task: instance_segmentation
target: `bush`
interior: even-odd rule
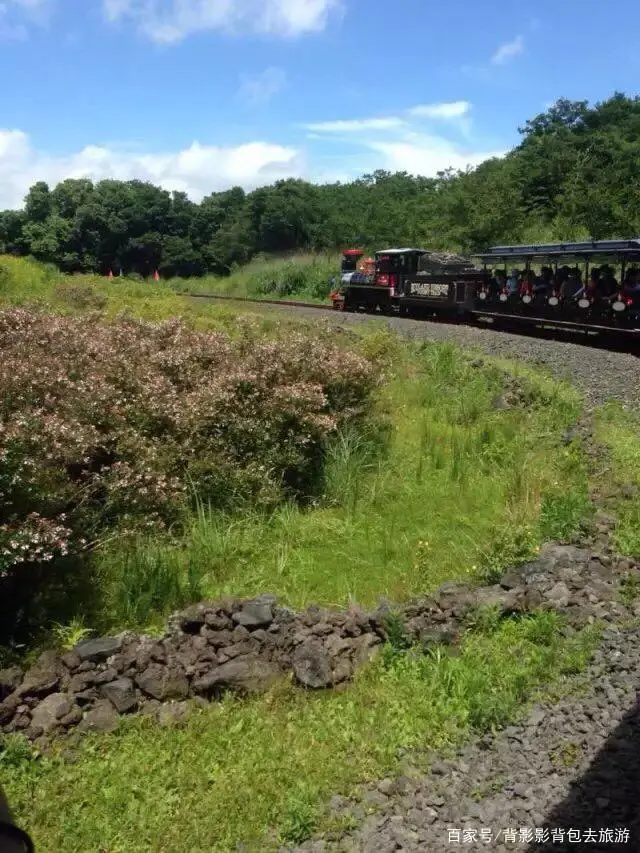
[[[108,325],[89,315],[80,318],[48,316],[22,309],[0,311],[0,583],[26,563],[51,563],[100,542],[113,529],[136,531],[167,527],[181,518],[194,494],[213,506],[225,509],[246,501],[263,506],[311,494],[319,481],[326,438],[337,429],[355,423],[366,415],[376,378],[373,366],[362,356],[338,350],[325,339],[290,333],[285,341],[259,339],[249,326],[233,339],[222,334],[191,331],[178,320],[156,325],[129,320]]]
[[[59,300],[69,305],[73,308],[81,311],[92,310],[101,310],[105,308],[107,304],[107,297],[99,292],[94,288],[88,285],[69,283],[60,283],[55,289],[55,297]]]

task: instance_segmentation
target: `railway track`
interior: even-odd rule
[[[459,321],[436,317],[425,317],[417,322],[435,322],[443,326],[457,326],[466,325],[472,327],[493,329],[494,331],[529,338],[548,339],[585,345],[614,352],[622,352],[637,356],[640,355],[640,341],[623,333],[618,334],[607,330],[589,329],[576,325],[572,328],[567,324],[560,326],[543,321],[538,325],[528,326],[509,324],[509,316],[500,317],[500,325],[482,320],[479,314],[475,321]],[[399,323],[408,322],[416,322],[415,318],[403,318],[395,312],[390,314],[370,313],[362,311],[348,312],[338,312],[330,305],[297,300],[268,299],[196,292],[188,294],[192,298],[286,307],[325,312],[338,316],[359,315],[384,318],[392,318]]]

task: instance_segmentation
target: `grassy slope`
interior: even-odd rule
[[[324,501],[307,512],[285,507],[272,518],[245,515],[230,519],[201,515],[179,549],[147,542],[131,553],[105,553],[102,568],[109,609],[104,620],[112,625],[151,623],[174,604],[162,578],[195,569],[203,593],[273,591],[295,604],[317,601],[345,605],[351,596],[371,605],[379,594],[398,599],[471,574],[490,575],[510,560],[530,556],[540,538],[571,533],[586,510],[586,479],[578,447],[564,448],[558,438],[579,412],[578,397],[566,386],[514,365],[492,363],[480,369],[452,345],[406,345],[372,324],[353,344],[386,360],[388,380],[380,394],[379,411],[393,426],[386,458],[370,454],[361,437],[346,436],[332,447]],[[182,730],[160,729],[149,720],[126,721],[116,736],[83,740],[71,762],[62,757],[31,761],[13,739],[0,755],[3,782],[18,814],[41,846],[61,853],[228,850],[244,838],[253,850],[269,849],[263,837],[269,826],[291,841],[306,835],[313,823],[316,804],[331,793],[346,792],[357,782],[395,770],[403,747],[435,747],[512,716],[534,688],[579,667],[583,651],[562,638],[550,616],[497,626],[489,620],[480,633],[470,634],[460,657],[385,655],[344,692],[310,696],[283,684],[270,695],[244,703],[231,698],[193,717]],[[98,280],[92,284],[112,317],[123,307],[150,320],[185,312],[197,325],[235,329],[235,313],[190,303],[167,287]],[[0,262],[13,271],[0,284],[6,302],[27,301],[35,296],[61,310],[78,310],[78,299],[57,276],[20,261]],[[507,378],[521,392],[521,404],[507,409],[493,408]],[[265,332],[276,331],[283,321],[261,317]]]
[[[600,409],[596,417],[596,437],[608,449],[612,464],[610,476],[613,488],[619,490],[620,498],[617,508],[618,524],[615,533],[615,541],[621,553],[640,559],[640,440],[640,417],[637,412],[627,410],[614,401]],[[624,487],[632,487],[625,499],[623,497]]]

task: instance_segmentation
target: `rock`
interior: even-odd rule
[[[61,672],[60,660],[55,652],[45,652],[39,658],[35,665],[27,671],[22,684],[17,692],[22,696],[44,697],[55,691],[59,683]]]
[[[333,681],[331,659],[321,642],[315,639],[308,639],[295,649],[292,663],[294,674],[299,683],[313,689],[320,689],[330,687]]]
[[[339,654],[352,648],[352,641],[348,639],[340,637],[338,634],[332,634],[326,638],[324,642],[324,647],[331,657],[337,657]]]
[[[570,592],[566,584],[562,581],[555,584],[552,588],[544,597],[548,602],[558,609],[562,609],[568,606],[571,596]]]
[[[166,727],[186,721],[190,711],[189,703],[183,702],[164,704],[157,710],[156,714],[160,727]]]
[[[82,706],[90,704],[96,700],[98,695],[97,691],[92,688],[74,694],[74,698],[77,703]]]
[[[217,631],[227,630],[233,628],[233,622],[229,617],[222,613],[208,611],[205,615],[205,624],[210,628]]]
[[[511,568],[500,578],[500,586],[506,590],[511,590],[520,586],[523,580],[521,571],[516,568]]]
[[[232,633],[232,640],[234,644],[248,639],[251,637],[251,633],[248,628],[242,625],[237,625]]]
[[[18,692],[16,691],[4,699],[0,704],[0,726],[3,726],[9,723],[13,718],[22,701]]]
[[[246,655],[250,654],[256,651],[254,643],[248,640],[245,640],[223,648],[218,652],[219,658],[222,662]]]
[[[273,606],[275,599],[271,596],[261,596],[263,597],[245,603],[240,611],[233,614],[232,619],[237,624],[249,628],[264,628],[271,624],[273,620]]]
[[[128,678],[122,678],[103,685],[101,689],[102,694],[110,701],[118,713],[125,713],[131,710],[137,706],[138,702],[133,681]]]
[[[144,693],[160,701],[164,701],[168,699],[185,699],[189,693],[189,682],[185,674],[181,669],[165,667],[159,664],[151,664],[143,673],[136,678],[136,683]]]
[[[118,673],[114,668],[108,667],[107,669],[101,672],[98,672],[93,680],[94,683],[99,685],[107,683],[112,681],[117,678]]]
[[[19,667],[16,666],[0,670],[0,701],[4,700],[18,688],[23,676],[22,670]]]
[[[65,667],[71,671],[77,669],[80,665],[82,661],[77,653],[73,651],[69,651],[62,655],[61,660]]]
[[[115,637],[104,637],[96,639],[83,641],[76,646],[73,650],[83,663],[87,662],[94,663],[105,661],[111,656],[119,652],[122,647],[122,639]]]
[[[197,634],[206,621],[206,615],[204,605],[197,604],[187,608],[177,615],[178,625],[183,632],[191,634]]]
[[[73,705],[69,713],[60,719],[60,723],[65,729],[76,725],[83,719],[83,712],[77,705]]]
[[[245,656],[225,663],[208,673],[193,684],[193,688],[196,693],[210,696],[221,692],[227,689],[235,692],[251,694],[264,692],[282,673],[279,667],[272,663],[264,661],[256,656]]]
[[[46,733],[61,725],[60,720],[71,712],[73,705],[68,695],[60,693],[53,693],[48,696],[39,703],[32,713],[32,727],[40,730],[41,732]]]
[[[381,642],[378,636],[370,633],[366,633],[354,640],[353,662],[356,667],[362,666],[373,658],[379,651]]]
[[[79,724],[78,729],[84,732],[114,732],[118,725],[118,715],[110,701],[106,700],[102,700],[95,705],[92,709],[88,711],[84,718]]]

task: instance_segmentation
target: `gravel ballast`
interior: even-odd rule
[[[268,304],[266,308],[316,320],[328,320],[333,324],[349,325],[367,323],[375,319],[407,337],[418,340],[449,341],[481,351],[491,356],[522,360],[548,369],[556,378],[565,379],[574,384],[591,404],[600,405],[613,398],[628,406],[640,406],[640,384],[638,380],[638,359],[636,355],[607,350],[577,342],[510,333],[490,328],[392,317],[376,318],[366,314],[334,313],[326,314],[316,309]]]
[[[384,780],[365,794],[361,805],[334,798],[333,811],[361,819],[368,804],[378,811],[365,817],[358,829],[335,842],[316,840],[288,850],[297,853],[357,853],[390,853],[396,851],[494,850],[547,851],[640,849],[640,720],[636,690],[640,668],[639,628],[610,626],[587,674],[591,685],[584,695],[569,697],[555,705],[537,704],[523,723],[506,728],[494,737],[488,735],[459,752],[454,761],[433,760],[430,774],[416,780],[406,777]]]

